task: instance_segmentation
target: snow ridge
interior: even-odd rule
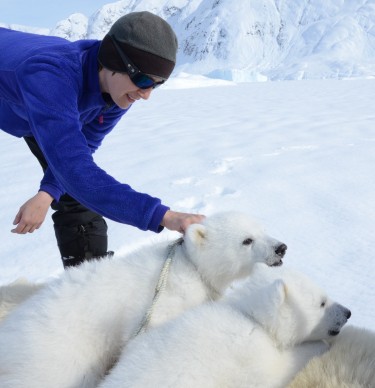
[[[129,12],[147,10],[157,14],[169,22],[175,30],[179,39],[178,59],[175,74],[183,72],[236,81],[261,81],[266,80],[344,78],[372,78],[375,73],[375,0],[251,0],[169,0],[123,0],[106,4],[89,18],[81,14],[74,14],[57,24],[55,28],[48,33],[72,40],[81,39],[101,39],[116,19]],[[13,25],[9,28],[22,29]]]

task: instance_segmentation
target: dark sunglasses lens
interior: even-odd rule
[[[155,83],[153,79],[146,75],[142,73],[138,73],[131,77],[133,83],[138,87],[142,89],[147,89],[153,87]]]
[[[145,74],[140,72],[131,77],[132,82],[138,87],[142,89],[155,88],[163,84],[164,80],[160,82],[155,82],[152,78]]]

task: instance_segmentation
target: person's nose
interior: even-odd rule
[[[139,89],[138,93],[141,98],[145,100],[147,100],[150,96],[153,90],[153,88],[149,88],[147,89]]]

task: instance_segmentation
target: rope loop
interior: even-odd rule
[[[143,318],[139,328],[133,336],[133,338],[146,331],[156,304],[161,294],[166,287],[168,277],[171,264],[173,260],[177,246],[181,245],[184,242],[182,237],[168,245],[167,250],[167,256],[160,274],[158,282],[155,289],[153,300],[151,305],[145,314]]]

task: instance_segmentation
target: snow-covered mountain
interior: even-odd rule
[[[133,11],[148,10],[161,16],[173,26],[179,38],[179,51],[176,72],[185,72],[238,81],[295,79],[373,77],[375,73],[375,0],[178,0],[122,0],[104,6],[89,18],[81,14],[74,14],[59,23],[49,33],[67,38],[71,40],[89,38],[101,39],[118,17]]]

